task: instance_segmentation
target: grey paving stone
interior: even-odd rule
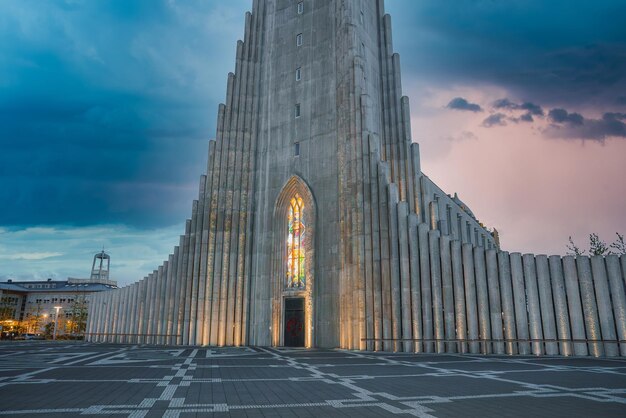
[[[194,416],[267,417],[375,417],[395,415],[430,417],[550,416],[555,417],[622,416],[626,406],[626,362],[620,359],[565,358],[450,355],[417,355],[378,353],[355,353],[337,350],[284,350],[253,348],[195,348],[175,349],[167,347],[106,345],[37,342],[26,344],[0,344],[0,398],[11,400],[0,404],[0,415],[84,417],[91,415],[105,415],[115,417],[190,417]]]

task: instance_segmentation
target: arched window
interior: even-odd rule
[[[290,201],[288,213],[287,260],[287,271],[286,276],[288,288],[305,288],[306,284],[305,261],[305,241],[304,204],[303,200],[298,193]]]

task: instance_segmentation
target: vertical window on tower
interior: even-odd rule
[[[301,106],[299,103],[295,105],[295,117],[298,118],[301,116]]]
[[[294,145],[294,154],[295,156],[299,156],[300,154],[300,146],[299,142],[296,142]]]
[[[363,24],[364,24],[364,13],[362,10],[360,13],[360,23]]]
[[[452,230],[453,228],[452,223],[452,219],[451,206],[447,205],[446,205],[447,227],[447,235],[452,235]]]
[[[301,46],[303,43],[303,34],[301,33],[296,36],[296,44],[297,46]]]
[[[304,211],[304,204],[302,198],[297,194],[291,199],[288,211],[287,262],[287,271],[286,276],[288,288],[305,288],[306,284],[305,261],[305,234]]]
[[[301,0],[301,2],[298,2],[297,7],[297,12],[298,14],[302,14],[304,10],[304,4]]]
[[[470,223],[467,220],[466,223],[466,235],[467,243],[472,243],[472,239]]]
[[[295,76],[296,81],[300,81],[301,79],[301,67],[299,67],[296,69]]]

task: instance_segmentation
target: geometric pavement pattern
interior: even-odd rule
[[[322,350],[259,348],[174,348],[151,346],[26,341],[0,343],[0,415],[17,416],[65,416],[162,417],[223,416],[245,417],[396,416],[437,417],[540,417],[626,417],[626,360],[615,358],[488,356],[461,354],[400,354]]]

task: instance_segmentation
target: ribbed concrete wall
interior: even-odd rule
[[[303,16],[296,15],[296,2],[281,0],[256,0],[246,18],[244,40],[238,43],[235,73],[229,74],[226,103],[219,107],[216,140],[210,142],[206,175],[200,177],[199,194],[179,244],[165,262],[137,284],[91,297],[87,340],[101,342],[189,345],[281,345],[283,297],[297,294],[283,287],[284,222],[276,218],[293,192],[306,199],[309,218],[308,288],[296,295],[306,297],[306,345],[364,350],[609,356],[626,355],[625,257],[548,257],[498,251],[495,239],[459,200],[448,196],[421,172],[419,146],[411,140],[409,99],[402,96],[399,57],[392,49],[390,17],[384,13],[383,0],[352,2],[333,0],[306,1]],[[294,137],[302,142],[303,155],[293,158]],[[300,30],[305,35],[302,47],[292,43]],[[299,64],[304,78],[297,83],[292,76]],[[300,103],[302,114],[295,120],[293,104]]]

